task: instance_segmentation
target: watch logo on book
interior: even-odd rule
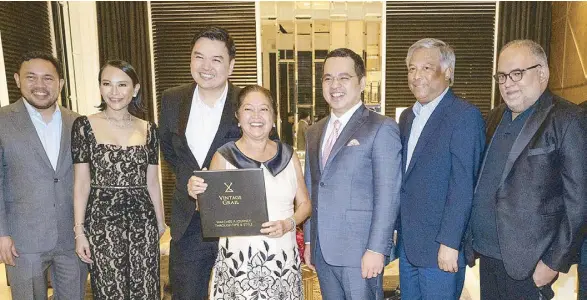
[[[242,200],[242,196],[240,195],[219,195],[218,197],[221,201],[223,205],[238,205],[240,204],[240,200]],[[224,193],[234,193],[234,190],[231,188],[233,184],[232,182],[228,183],[225,182],[224,184],[226,188]]]
[[[226,183],[223,184],[227,187],[226,188],[225,193],[230,193],[234,192],[231,187],[233,184],[231,181],[230,184]]]

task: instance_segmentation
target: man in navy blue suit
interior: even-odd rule
[[[401,204],[400,261],[400,279],[402,299],[459,299],[465,276],[465,263],[462,248],[462,241],[470,214],[476,177],[485,143],[484,124],[480,111],[473,105],[456,96],[450,87],[454,80],[455,53],[449,45],[440,40],[427,38],[416,42],[409,48],[406,60],[408,71],[408,85],[418,102],[402,113],[399,124],[403,149],[402,162],[403,177],[400,200]]]

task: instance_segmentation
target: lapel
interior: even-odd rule
[[[413,105],[408,108],[407,107],[406,117],[406,121],[403,127],[402,128],[401,136],[402,150],[402,174],[406,171],[407,153],[407,145],[412,125],[415,118],[415,115],[413,111]],[[402,178],[405,179],[405,176]]]
[[[24,103],[25,100],[22,98],[15,103],[16,105],[12,106],[12,114],[13,124],[15,124],[18,129],[22,131],[24,138],[24,140],[29,142],[24,147],[30,147],[34,149],[43,161],[46,167],[53,171],[54,171],[50,161],[46,152],[43,146],[36,130],[29,115]]]
[[[234,105],[233,101],[239,96],[235,94],[235,88],[229,81],[228,85],[228,89],[225,102],[222,113],[220,122],[215,136],[209,149],[204,162],[204,167],[209,165],[214,154],[217,150],[217,148],[221,146],[225,143],[224,139],[231,127],[232,122],[235,117],[233,106]],[[214,145],[218,145],[218,147],[214,147]]]
[[[440,127],[445,118],[446,114],[449,110],[447,109],[456,99],[451,87],[447,92],[427,121],[415,147],[414,151],[410,160],[410,163],[405,173],[404,180],[405,181],[412,170],[418,158],[426,148],[426,144],[431,140],[434,139],[434,134]],[[406,155],[407,153],[407,144],[411,130],[412,124],[414,117],[406,129],[407,133],[406,138]]]
[[[369,115],[369,110],[365,108],[362,104],[354,113],[344,128],[335,142],[328,158],[324,166],[324,170],[326,170],[332,161],[340,151],[348,142],[353,135],[367,119]],[[324,139],[324,133],[322,139]]]
[[[502,185],[509,174],[515,162],[522,152],[528,145],[530,141],[534,136],[548,115],[553,106],[552,95],[547,89],[539,99],[534,111],[526,121],[514,143],[510,152],[508,158],[504,167],[504,171],[500,182],[500,186]]]
[[[192,153],[187,142],[186,133],[187,125],[191,108],[194,92],[197,84],[194,82],[178,96],[180,99],[180,104],[177,129],[179,136],[183,144],[185,149],[187,149],[188,155],[191,160],[191,164],[197,166],[197,169],[201,169]]]
[[[71,130],[72,124],[76,117],[72,115],[69,110],[60,107],[61,112],[62,124],[60,147],[58,159],[56,166],[57,166],[56,173],[64,169],[62,165],[64,163],[68,153],[68,151],[71,151]]]
[[[320,122],[316,124],[317,127],[316,134],[311,136],[311,145],[315,145],[316,149],[315,150],[316,155],[311,156],[313,157],[317,157],[318,161],[318,169],[321,175],[323,169],[322,154],[322,150],[321,152],[323,142],[324,142],[326,130],[330,119],[330,115],[328,118],[323,118]]]

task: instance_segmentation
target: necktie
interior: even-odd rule
[[[322,154],[322,167],[324,167],[332,149],[334,144],[339,136],[341,123],[339,120],[335,120],[334,124],[334,127],[328,138]]]

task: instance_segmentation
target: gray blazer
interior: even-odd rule
[[[54,170],[40,140],[26,108],[22,98],[13,104],[0,108],[0,236],[11,236],[19,253],[36,253],[49,251],[57,246],[64,250],[73,249],[75,245],[73,231],[73,173],[70,141],[72,124],[78,115],[70,110],[60,107],[63,123],[59,157],[57,164],[57,171]]]
[[[323,169],[322,170],[321,147],[329,118],[324,118],[308,129],[306,137],[305,179],[309,191],[313,209],[311,219],[305,223],[304,233],[305,241],[311,243],[311,249],[315,251],[318,239],[324,260],[332,266],[360,267],[362,257],[367,249],[386,255],[390,254],[393,246],[392,238],[399,210],[399,194],[401,182],[401,144],[398,127],[394,120],[371,111],[361,104],[340,134]],[[316,257],[316,253],[312,253],[312,258]]]

